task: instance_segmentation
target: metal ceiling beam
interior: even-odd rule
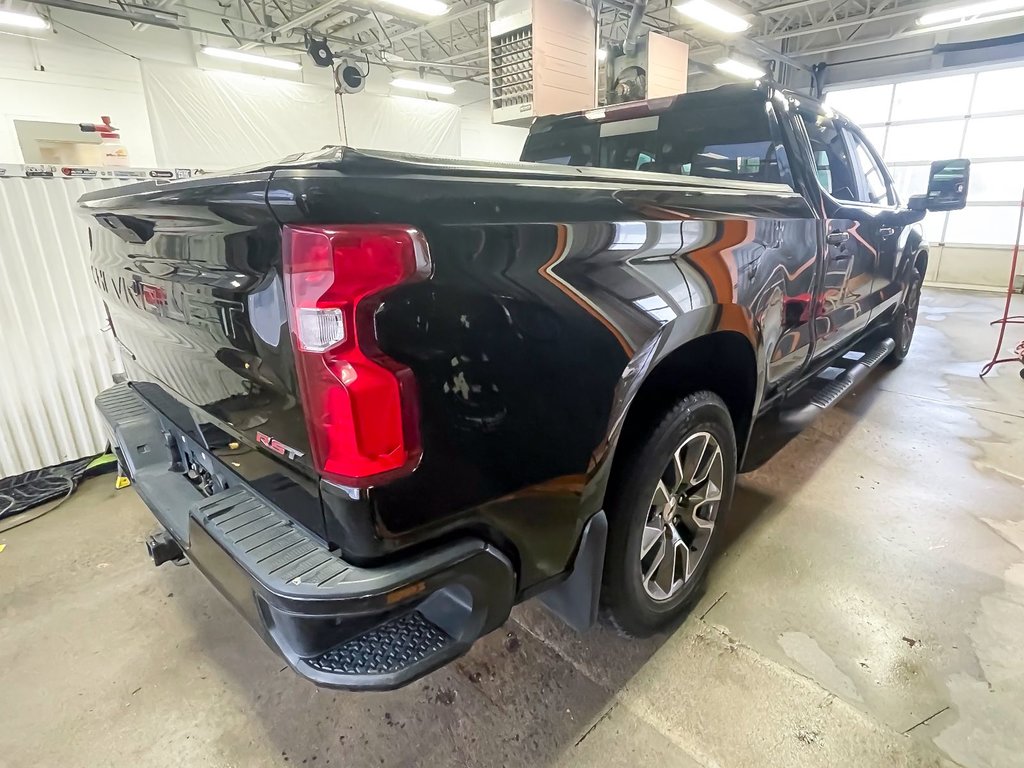
[[[260,39],[266,39],[304,25],[313,20],[321,17],[325,15],[331,10],[341,4],[344,0],[328,0],[320,5],[315,7],[304,13],[290,19],[260,35]],[[252,43],[241,46],[242,50],[250,49],[255,46]]]
[[[764,8],[760,8],[753,11],[747,15],[764,16],[773,16],[786,14],[790,11],[831,1],[829,0],[795,0],[797,1]]]
[[[364,18],[343,26],[338,31],[350,37],[370,31],[377,28],[378,24],[376,19],[372,13],[368,13]],[[383,11],[384,18],[390,18],[394,15],[389,11]],[[329,29],[328,23],[326,21],[323,26]]]
[[[33,0],[34,4],[43,6],[113,18],[139,24],[145,24],[170,29],[178,29],[182,28],[178,20],[180,17],[175,13],[164,10],[152,15],[144,11],[130,12],[107,6],[101,6],[75,0]]]
[[[231,22],[257,29],[263,32],[268,32],[275,28],[244,18],[236,17],[190,5],[180,5],[179,7],[185,10],[191,15],[196,14],[222,20],[226,19]],[[274,47],[293,47],[298,50],[305,50],[304,47],[276,42],[272,43],[262,39],[255,39],[251,38],[247,41],[256,45],[264,45]],[[359,41],[337,36],[327,35],[326,40],[345,46],[360,45]],[[217,33],[205,29],[200,29],[199,31],[215,34]]]
[[[803,51],[794,52],[795,55],[805,58],[847,49],[875,45],[915,36],[919,36],[923,38],[929,37],[929,35],[915,32],[917,30],[902,30],[883,37],[879,37],[867,40],[853,41],[848,41],[834,45]]]
[[[484,73],[488,72],[488,68],[486,67],[454,63],[447,63],[435,61],[406,59],[402,61],[389,60],[382,62],[390,68],[403,69],[415,69],[427,68],[457,70],[469,72]]]
[[[344,7],[343,10],[329,17],[318,22],[313,27],[319,31],[332,29],[338,22],[344,21],[348,16],[359,15],[356,11]],[[357,22],[353,22],[346,26],[353,26]]]
[[[414,36],[425,30],[472,15],[476,15],[487,11],[487,6],[482,5],[470,7],[454,13],[449,13],[442,17],[438,17],[423,25],[395,34],[388,34],[392,42]],[[343,53],[356,53],[380,46],[380,41],[372,41],[349,49]],[[338,31],[342,33],[347,33],[347,27],[342,27]]]
[[[853,17],[832,23],[821,25],[813,25],[780,32],[774,39],[786,39],[842,29],[846,27],[885,21],[905,16],[919,14],[923,9],[922,5],[911,8],[873,15]]]
[[[33,0],[33,4],[48,7],[106,17],[136,23],[143,23],[166,29],[187,31],[262,45],[260,41],[224,32],[197,27],[182,23],[180,15],[167,11],[161,11],[159,16],[142,15],[142,12],[124,11],[115,8],[72,0]],[[277,44],[273,46],[298,53],[303,51],[301,47]]]
[[[455,61],[475,56],[482,56],[486,55],[488,51],[488,47],[485,45],[469,50],[453,53],[452,55],[436,60],[441,63]]]
[[[810,73],[811,69],[805,64],[780,51],[774,49],[756,40],[747,40],[746,44],[758,51],[763,55],[777,60],[788,65],[805,71]]]
[[[157,0],[152,7],[152,9],[157,11],[162,10],[170,6],[175,4],[178,0]],[[132,28],[136,31],[145,31],[149,25],[144,23],[135,23]]]
[[[456,12],[451,12],[439,17],[431,17],[426,21],[423,16],[410,11],[404,12],[400,9],[391,7],[384,9],[373,9],[365,7],[359,7],[366,17],[356,22],[345,26],[339,31],[349,36],[360,34],[370,31],[378,27],[376,20],[372,16],[372,11],[376,11],[378,15],[404,23],[413,25],[412,29],[406,31],[411,32],[423,30],[448,22],[453,22],[469,15],[487,11],[488,5],[477,5],[468,7]]]

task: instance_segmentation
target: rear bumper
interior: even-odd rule
[[[297,673],[321,686],[349,689],[391,689],[408,683],[463,654],[477,638],[499,626],[509,614],[515,595],[515,575],[509,560],[483,540],[467,539],[381,567],[363,568],[346,562],[272,503],[249,486],[197,439],[201,433],[174,422],[127,384],[101,392],[96,401],[122,465],[143,500],[189,558]],[[199,473],[212,495],[204,495],[185,472]]]

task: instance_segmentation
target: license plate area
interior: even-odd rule
[[[204,496],[211,496],[232,487],[239,481],[222,463],[215,459],[211,452],[172,427],[172,434],[177,445],[181,465],[180,470],[193,486]]]

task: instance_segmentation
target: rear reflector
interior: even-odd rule
[[[291,226],[284,227],[284,269],[296,366],[314,463],[325,477],[346,485],[368,486],[412,470],[420,459],[418,399],[412,371],[381,354],[376,345],[373,316],[384,290],[426,275],[431,267],[424,237],[415,229],[397,225],[341,225],[317,227]]]

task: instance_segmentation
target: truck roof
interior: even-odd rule
[[[757,95],[766,98],[773,93],[780,93],[788,97],[795,97],[812,104],[819,104],[819,100],[778,87],[767,80],[727,84],[710,89],[644,100],[611,105],[557,115],[539,116],[531,126],[530,133],[544,133],[556,127],[570,126],[584,122],[607,122],[669,112],[685,99],[687,104],[693,104],[695,99],[728,100]]]

